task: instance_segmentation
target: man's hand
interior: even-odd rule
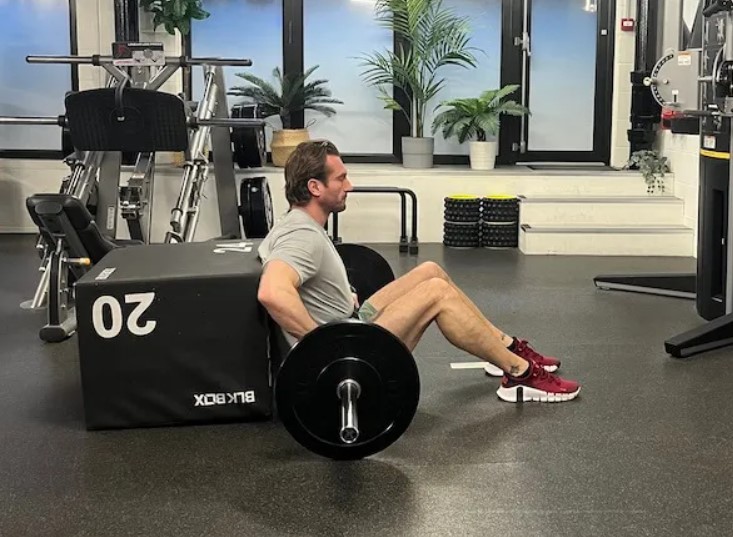
[[[352,292],[352,295],[354,303],[355,310],[358,310],[360,306],[358,298],[358,296],[356,293]]]
[[[297,288],[299,284],[299,275],[289,264],[279,260],[274,260],[266,264],[261,278],[258,293],[258,299],[278,325],[294,337],[299,340],[307,333],[316,328],[317,324],[308,312],[300,298]]]

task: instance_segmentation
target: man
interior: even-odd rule
[[[328,141],[308,141],[300,144],[287,161],[285,168],[285,193],[291,209],[273,228],[260,246],[259,253],[264,266],[257,298],[282,329],[286,338],[291,345],[319,325],[334,320],[357,316],[363,321],[380,325],[398,337],[412,351],[429,325],[435,322],[442,333],[453,345],[499,368],[503,378],[496,394],[505,402],[529,401],[556,402],[574,399],[580,391],[579,383],[561,378],[552,373],[561,365],[558,360],[538,354],[524,341],[507,336],[488,321],[474,304],[454,283],[438,264],[426,262],[389,284],[358,306],[351,290],[344,264],[324,228],[330,214],[345,210],[347,194],[352,188],[337,148]]]

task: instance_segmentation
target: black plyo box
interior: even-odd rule
[[[258,241],[246,240],[135,246],[113,250],[76,283],[76,305],[78,340],[86,424],[88,429],[121,428],[266,419],[272,417],[272,384],[270,372],[267,316],[256,300],[261,268],[257,253]]]

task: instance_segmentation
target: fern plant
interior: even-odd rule
[[[394,51],[375,52],[362,57],[362,77],[366,83],[377,88],[386,109],[402,111],[410,123],[412,137],[423,137],[427,104],[445,87],[446,79],[439,76],[443,67],[453,65],[467,68],[476,66],[477,61],[473,53],[476,49],[470,46],[468,18],[456,16],[452,10],[443,7],[443,0],[377,0],[375,6],[376,20],[396,35],[399,44]],[[401,88],[410,99],[409,114],[393,97],[393,87]]]
[[[670,171],[667,157],[662,156],[655,150],[641,150],[633,152],[624,168],[628,169],[638,169],[641,173],[647,185],[647,193],[652,194],[657,190],[661,193],[665,193],[665,186],[664,181],[665,173]]]
[[[248,82],[249,86],[234,86],[226,93],[229,95],[243,97],[249,101],[258,104],[263,117],[279,116],[283,129],[292,129],[292,114],[307,109],[313,110],[329,117],[333,116],[337,111],[330,104],[344,104],[340,100],[333,98],[331,90],[326,87],[328,80],[318,79],[308,82],[307,80],[319,66],[315,65],[298,76],[283,76],[278,66],[271,72],[277,83],[277,86],[250,73],[236,73],[237,76]]]
[[[169,34],[174,35],[176,27],[182,35],[187,35],[190,31],[191,19],[202,20],[208,18],[211,14],[202,8],[202,0],[140,0],[139,4],[144,10],[153,14],[153,19],[154,29],[156,29],[162,24]]]
[[[529,110],[524,106],[512,100],[505,99],[518,89],[519,85],[508,85],[500,89],[484,91],[478,98],[461,98],[443,102],[438,108],[442,107],[446,108],[433,119],[432,130],[433,134],[441,128],[444,139],[448,139],[455,136],[461,144],[470,139],[485,141],[490,137],[494,137],[498,134],[500,125],[500,115],[505,114],[517,116],[529,114]]]

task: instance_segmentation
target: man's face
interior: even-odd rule
[[[318,194],[317,199],[318,204],[328,213],[342,212],[346,207],[346,203],[347,193],[354,188],[347,176],[347,170],[340,157],[328,154],[326,163],[327,165],[327,180],[325,184],[316,180]]]

